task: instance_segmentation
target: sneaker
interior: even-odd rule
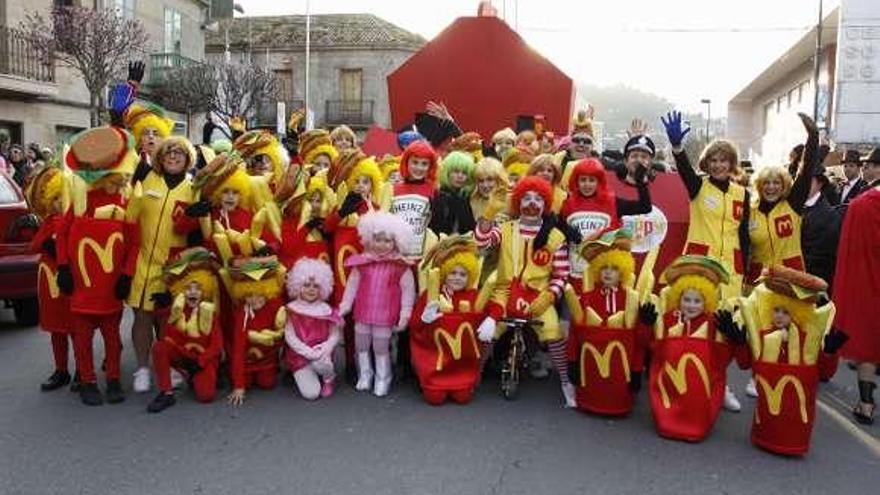
[[[747,396],[753,398],[757,398],[758,394],[754,377],[748,383],[745,388],[745,392]]]
[[[322,385],[320,392],[320,397],[325,398],[330,396],[334,393],[335,389],[335,379],[331,380],[325,380]]]
[[[541,359],[540,354],[535,356],[530,359],[529,366],[529,370],[530,374],[533,378],[540,379],[544,379],[548,377],[549,373],[545,366],[542,357]]]
[[[105,395],[106,395],[106,401],[111,404],[121,403],[125,400],[125,396],[119,380],[115,379],[116,380],[107,380]]]
[[[70,383],[71,379],[69,372],[65,371],[56,370],[47,380],[40,385],[41,390],[45,392],[56,390]]]
[[[150,403],[147,407],[147,411],[151,413],[159,413],[175,404],[176,401],[173,393],[168,393],[160,392]]]
[[[91,406],[99,406],[103,404],[103,398],[100,391],[95,383],[85,383],[80,385],[79,392],[82,403]]]
[[[731,412],[741,412],[741,405],[738,399],[729,387],[730,386],[726,386],[725,391],[723,407],[727,410]]]
[[[575,388],[573,384],[569,383],[562,383],[562,389],[565,401],[565,408],[576,408],[576,397]]]
[[[133,390],[137,393],[144,393],[149,392],[151,385],[151,377],[149,368],[145,367],[141,367],[136,370],[133,375]]]
[[[186,378],[176,369],[172,368],[170,374],[171,384],[173,389],[180,390],[184,386],[186,382]]]

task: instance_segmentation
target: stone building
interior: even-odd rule
[[[203,60],[205,25],[211,14],[212,0],[0,0],[0,130],[7,131],[15,143],[37,142],[46,145],[53,145],[90,126],[89,95],[83,80],[75,70],[56,63],[46,64],[40,62],[16,28],[30,11],[39,10],[46,12],[57,6],[89,6],[97,8],[116,8],[120,16],[136,18],[142,22],[149,38],[146,80],[165,69],[192,61]],[[198,134],[200,129],[187,129],[186,120],[182,115],[170,114],[178,123],[176,133]]]
[[[371,14],[327,14],[311,16],[309,105],[316,126],[329,127],[344,124],[362,130],[373,124],[388,128],[391,124],[386,77],[426,43],[423,38]],[[247,61],[272,69],[280,84],[280,101],[285,102],[287,113],[304,107],[305,94],[305,69],[306,17],[302,15],[243,17],[220,21],[218,29],[207,34],[205,49],[206,59],[212,63]],[[250,116],[250,125],[274,125],[276,121],[276,102],[265,102],[255,116]]]

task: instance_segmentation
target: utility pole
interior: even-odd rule
[[[819,5],[818,22],[816,28],[816,45],[814,57],[814,73],[813,82],[814,90],[813,113],[813,120],[818,123],[819,105],[819,81],[822,45],[823,2],[824,0],[819,0]]]
[[[306,0],[306,30],[305,53],[305,74],[304,103],[305,125],[306,130],[310,130],[309,114],[310,110],[309,98],[310,94],[309,90],[310,72],[310,26],[311,22],[310,17],[310,4],[309,0]]]
[[[706,99],[701,99],[701,103],[707,105],[707,114],[706,125],[705,136],[708,143],[710,137],[710,133],[711,111],[711,99],[705,98]]]

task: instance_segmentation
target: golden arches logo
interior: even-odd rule
[[[345,271],[345,262],[350,255],[358,254],[355,245],[348,244],[341,247],[336,254],[336,272],[340,279],[342,287],[346,285],[348,276]]]
[[[479,351],[474,334],[474,328],[470,323],[464,322],[458,327],[454,337],[443,328],[437,328],[434,333],[434,339],[438,355],[435,368],[437,371],[441,371],[443,367],[444,350],[441,341],[444,341],[451,351],[452,358],[457,361],[461,359],[462,351],[462,342],[465,335],[469,335],[475,356],[480,356]]]
[[[38,278],[45,276],[49,293],[51,299],[57,299],[60,295],[60,290],[57,284],[56,273],[45,263],[41,262],[38,267]]]
[[[794,386],[797,395],[799,400],[799,410],[802,422],[806,424],[809,420],[806,405],[806,394],[802,383],[796,376],[789,374],[785,375],[777,382],[775,386],[770,385],[769,381],[762,376],[755,374],[756,382],[760,384],[766,400],[770,414],[777,417],[780,414],[782,405],[782,399],[786,386],[790,384]],[[756,407],[756,420],[760,423],[760,419],[757,415],[758,410]]]
[[[546,249],[542,248],[534,253],[532,257],[534,263],[539,266],[544,266],[548,264],[551,260],[551,256],[550,252]]]
[[[586,387],[586,363],[585,359],[587,352],[591,353],[598,366],[599,374],[601,378],[605,379],[609,378],[611,371],[611,359],[615,350],[619,351],[624,370],[626,381],[630,382],[630,368],[626,349],[620,341],[615,340],[608,343],[602,353],[591,342],[583,342],[580,355],[580,387]]]
[[[686,372],[688,363],[692,363],[696,367],[704,386],[707,397],[711,396],[711,392],[708,374],[706,369],[701,359],[693,353],[688,352],[682,355],[679,359],[677,364],[674,368],[669,361],[665,361],[663,370],[669,378],[678,394],[682,395],[688,391]],[[671,407],[671,403],[661,374],[658,380],[661,396],[662,404],[667,409]]]
[[[193,351],[200,354],[205,352],[205,348],[201,345],[197,343],[195,343],[189,342],[191,343],[187,343],[183,346],[186,351]]]
[[[100,244],[92,238],[83,238],[78,245],[78,260],[80,271],[86,287],[91,287],[92,283],[85,264],[85,255],[87,247],[91,248],[95,253],[102,269],[106,273],[110,273],[113,269],[113,249],[116,242],[123,242],[123,235],[119,232],[114,232],[109,236],[105,245]]]

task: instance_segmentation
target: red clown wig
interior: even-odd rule
[[[608,183],[607,173],[602,163],[597,158],[587,158],[581,160],[576,163],[569,179],[568,189],[570,194],[580,194],[578,191],[578,179],[582,176],[593,176],[598,182],[596,191],[594,196],[597,203],[604,204],[612,202],[615,199]]]
[[[527,176],[520,179],[516,184],[512,192],[510,200],[510,211],[511,217],[516,218],[520,217],[520,203],[525,194],[530,191],[537,192],[543,198],[545,205],[545,211],[549,211],[553,200],[553,192],[552,185],[543,178],[535,176]]]
[[[400,164],[400,174],[404,181],[408,181],[409,177],[408,162],[411,157],[415,157],[427,159],[431,162],[426,177],[426,182],[433,183],[437,183],[437,178],[438,160],[437,155],[433,147],[427,141],[413,141],[404,151],[401,157]]]

